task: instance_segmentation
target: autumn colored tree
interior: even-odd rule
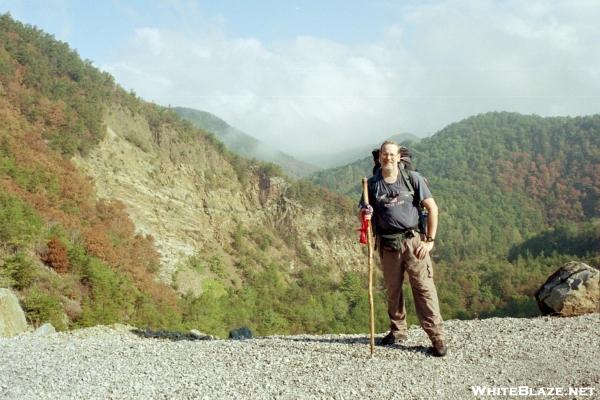
[[[42,255],[42,260],[50,267],[58,273],[63,274],[67,273],[69,269],[69,261],[66,248],[64,244],[56,237],[52,237],[47,245],[47,249],[46,254]]]

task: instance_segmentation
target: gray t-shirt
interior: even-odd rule
[[[419,221],[419,216],[418,207],[421,201],[433,197],[424,179],[418,172],[412,171],[406,171],[414,190],[414,195],[410,193],[410,189],[405,183],[400,171],[399,171],[397,179],[394,183],[386,183],[383,178],[379,169],[376,174],[369,178],[368,182],[369,194],[369,202],[374,209],[373,222],[376,234],[391,234],[403,231],[409,228],[417,228]]]

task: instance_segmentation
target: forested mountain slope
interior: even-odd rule
[[[487,113],[450,125],[432,137],[411,146],[414,163],[419,171],[428,178],[436,198],[441,205],[443,218],[447,218],[445,230],[446,234],[462,241],[472,241],[475,237],[492,246],[479,249],[500,254],[506,252],[506,247],[529,237],[533,234],[561,223],[590,221],[600,216],[600,116],[569,118],[545,118],[508,113]],[[316,183],[353,197],[360,197],[360,178],[371,174],[373,163],[368,155],[359,161],[345,166],[321,172],[312,179]],[[469,238],[469,231],[476,235]]]
[[[248,325],[259,334],[365,332],[368,312],[364,252],[357,246],[356,196],[343,197],[304,181],[289,181],[274,164],[251,162],[229,152],[214,136],[195,128],[168,109],[148,103],[119,87],[112,77],[79,58],[65,43],[5,15],[0,16],[0,286],[16,289],[33,325],[50,321],[59,329],[117,322],[167,329],[195,328],[221,336],[234,326]],[[502,113],[479,116],[454,125],[414,146],[416,164],[429,179],[442,212],[440,238],[436,241],[437,279],[445,318],[491,315],[530,315],[535,312],[529,295],[562,261],[575,257],[597,264],[598,224],[598,117],[545,119]],[[385,330],[386,318],[382,291],[377,291],[378,330]],[[345,190],[352,190],[354,177]]]
[[[246,158],[260,160],[277,164],[288,175],[295,178],[299,178],[304,177],[317,170],[316,166],[310,164],[299,160],[278,150],[238,129],[231,126],[221,119],[210,113],[204,111],[181,107],[176,107],[172,109],[183,118],[189,121],[196,127],[213,134],[232,152]]]
[[[246,324],[260,334],[362,330],[367,304],[364,299],[363,254],[355,238],[354,202],[304,182],[288,181],[275,165],[248,161],[229,152],[213,136],[195,128],[168,109],[145,102],[118,86],[110,75],[101,72],[53,37],[4,15],[0,17],[0,251],[0,286],[17,290],[32,324],[50,321],[59,329],[117,322],[167,329],[195,328],[223,336],[229,328]]]
[[[18,289],[31,322],[37,324],[50,320],[60,330],[73,324],[88,325],[101,321],[126,320],[138,323],[148,322],[169,325],[180,312],[174,290],[154,281],[154,272],[159,268],[159,259],[151,237],[135,234],[133,225],[118,201],[96,201],[93,185],[75,169],[69,157],[77,152],[86,153],[102,139],[104,132],[102,121],[104,105],[110,101],[121,101],[127,97],[108,74],[101,73],[82,60],[64,44],[34,28],[24,26],[4,14],[0,19],[0,199],[0,286]]]
[[[440,225],[435,252],[441,272],[442,301],[465,311],[453,315],[462,316],[486,315],[498,313],[536,312],[528,297],[562,259],[580,258],[597,265],[600,255],[600,116],[546,118],[502,112],[478,115],[448,126],[433,136],[411,146],[415,166],[427,178],[440,209]],[[363,159],[352,164],[314,174],[314,182],[358,199],[360,195],[360,178],[371,174],[373,163],[369,153]]]

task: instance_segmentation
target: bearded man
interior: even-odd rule
[[[444,356],[448,352],[444,341],[443,322],[439,308],[439,303],[433,277],[433,267],[430,254],[433,248],[437,231],[438,209],[425,180],[418,172],[403,170],[404,166],[400,158],[400,146],[392,141],[386,141],[380,146],[379,159],[381,166],[368,181],[368,194],[371,205],[362,204],[360,217],[371,220],[376,238],[387,294],[387,308],[390,321],[390,332],[379,341],[380,345],[390,345],[407,339],[407,328],[405,303],[402,289],[405,273],[407,274],[412,290],[416,310],[421,326],[432,341],[432,353],[436,356]],[[427,210],[426,235],[418,230],[421,206]]]

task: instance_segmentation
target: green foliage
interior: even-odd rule
[[[184,329],[181,319],[181,313],[170,305],[158,302],[147,293],[136,291],[136,295],[132,306],[134,313],[127,322],[133,326],[146,327],[154,329],[158,329],[179,330]]]
[[[569,118],[544,118],[507,113],[487,113],[450,125],[435,135],[411,146],[415,164],[428,181],[440,210],[439,226],[435,249],[438,291],[444,318],[469,318],[495,316],[527,316],[538,314],[532,295],[551,273],[567,261],[575,259],[594,265],[600,263],[599,198],[598,170],[600,163],[600,116]],[[364,159],[348,165],[314,174],[311,178],[314,182],[358,199],[361,191],[360,178],[371,175],[373,164],[370,154],[365,154]]]
[[[490,316],[502,317],[507,315],[513,317],[530,317],[539,316],[540,312],[534,297],[520,294],[515,294],[506,300],[504,305],[500,308],[496,309]]]
[[[209,268],[214,274],[223,279],[227,277],[224,260],[219,256],[217,255],[213,255],[208,261],[208,266]]]
[[[203,292],[201,296],[195,297],[188,295],[184,296],[182,300],[183,316],[184,323],[189,327],[221,336],[225,336],[227,330],[223,323],[226,314],[231,311],[227,308],[228,303],[227,292],[224,286],[217,281],[212,280],[208,280],[203,283]]]
[[[36,275],[35,265],[31,259],[22,252],[17,252],[17,253],[9,257],[4,260],[4,265],[0,267],[0,287],[4,287],[8,286],[20,290],[29,288],[32,284]]]
[[[80,245],[72,245],[68,252],[71,269],[77,273],[81,282],[87,289],[82,300],[82,313],[79,319],[74,321],[74,325],[80,327],[101,324],[109,324],[117,322],[126,323],[136,326],[165,329],[181,329],[181,314],[177,309],[154,298],[135,287],[132,281],[122,273],[111,268],[99,259],[88,256]]]
[[[84,248],[81,244],[71,244],[67,252],[70,266],[71,266],[71,271],[75,273],[80,276],[84,273],[84,269],[88,262],[88,256]]]
[[[199,274],[203,274],[205,270],[205,266],[201,259],[195,256],[191,256],[187,261],[188,266],[197,273]]]
[[[351,199],[346,196],[341,195],[322,188],[307,180],[300,180],[291,183],[286,192],[286,196],[297,202],[301,205],[310,209],[318,207],[324,209],[325,214],[340,215],[346,215],[349,213],[355,214],[356,203]]]
[[[0,174],[8,176],[20,187],[32,193],[46,193],[55,196],[59,194],[60,186],[57,177],[47,170],[39,168],[26,168],[16,163],[6,140],[0,144]]]
[[[228,152],[217,139],[213,135],[207,136],[213,140],[217,149],[221,151],[228,159],[233,169],[238,180],[244,185],[248,184],[249,180],[251,174],[250,169],[251,164],[250,161],[232,153]]]
[[[372,157],[365,153],[360,160],[340,167],[319,171],[311,175],[308,179],[312,182],[318,185],[348,196],[358,198],[362,191],[362,177],[370,177],[373,166]]]
[[[299,277],[289,282],[281,271],[281,266],[270,264],[261,272],[250,272],[242,288],[225,290],[224,286],[215,281],[209,280],[203,284],[203,293],[197,297],[188,295],[183,298],[184,319],[186,326],[223,337],[227,335],[229,330],[241,326],[249,326],[257,335],[311,333],[356,333],[368,331],[369,305],[366,287],[367,281],[366,276],[352,272],[346,272],[337,284],[331,277],[331,267],[315,265],[301,272]],[[388,323],[386,310],[382,307],[377,307],[376,322],[379,331],[386,329]],[[377,292],[375,301],[380,305],[385,303],[384,292]]]
[[[577,224],[572,222],[559,224],[549,230],[542,232],[518,245],[513,246],[509,254],[509,258],[512,262],[520,256],[541,256],[555,252],[561,254],[569,254],[579,257],[584,257],[600,252],[600,219],[581,224]]]
[[[600,145],[599,140],[600,118],[596,116],[577,118],[544,118],[506,113],[488,113],[449,126],[434,136],[414,146],[416,163],[430,179],[432,189],[441,209],[440,249],[447,258],[452,250],[456,259],[493,254],[503,256],[524,238],[529,237],[561,221],[584,222],[587,218],[598,218],[599,205],[587,206],[597,195],[598,190],[586,183],[596,179],[594,169],[600,162]]]
[[[2,247],[9,247],[17,249],[35,240],[40,235],[43,225],[42,220],[36,212],[29,205],[5,192],[0,187],[0,242]]]
[[[248,231],[248,235],[251,240],[256,244],[261,251],[265,251],[274,244],[274,240],[273,235],[266,229],[260,226],[256,226]]]
[[[57,330],[65,330],[67,327],[66,320],[60,300],[56,297],[50,294],[34,288],[27,292],[24,303],[24,309],[31,324],[38,326],[49,321]]]
[[[273,163],[267,162],[260,162],[258,163],[259,167],[259,175],[262,176],[270,178],[273,177],[278,177],[284,176],[283,170],[280,166]]]
[[[97,324],[109,324],[118,322],[127,321],[133,313],[135,301],[135,290],[132,284],[122,276],[120,276],[113,271],[101,261],[95,258],[89,258],[84,267],[82,279],[82,283],[90,289],[90,297],[84,301],[82,319],[77,323],[82,326],[89,326]]]
[[[512,262],[499,258],[488,258],[480,260],[468,260],[452,263],[441,262],[436,265],[438,293],[443,314],[446,319],[458,318],[463,319],[506,316],[519,317],[526,317],[539,315],[539,311],[535,302],[534,293],[546,280],[556,270],[565,263],[572,260],[578,260],[591,265],[598,265],[600,258],[599,254],[582,257],[578,257],[574,255],[553,253],[553,255],[527,256],[520,256]]]
[[[94,68],[89,61],[82,61],[75,51],[71,50],[67,44],[55,40],[53,36],[46,34],[34,27],[12,20],[8,14],[0,15],[0,43],[4,44],[0,59],[0,69],[5,73],[0,75],[0,79],[5,83],[16,80],[17,69],[25,73],[20,80],[21,89],[12,93],[24,115],[33,123],[42,122],[47,124],[46,136],[54,148],[67,155],[72,155],[75,151],[86,152],[103,137],[102,117],[105,105],[111,99],[115,84],[111,76]]]
[[[10,130],[0,140],[0,173],[12,186],[0,189],[0,282],[22,291],[30,320],[37,324],[50,320],[58,328],[122,322],[165,329],[196,328],[223,336],[232,328],[246,324],[259,334],[284,333],[367,332],[369,307],[364,273],[347,272],[338,277],[329,266],[319,265],[286,222],[274,230],[241,228],[232,235],[233,257],[245,280],[230,287],[227,259],[218,251],[190,260],[191,269],[201,274],[211,271],[200,296],[186,295],[177,306],[161,300],[161,287],[147,292],[150,283],[136,281],[142,271],[132,264],[123,268],[125,258],[115,250],[135,238],[116,232],[96,232],[94,246],[107,262],[88,255],[81,232],[95,217],[80,225],[74,220],[94,213],[69,203],[53,210],[34,211],[34,198],[50,204],[68,189],[51,168],[24,165],[14,153],[14,138],[26,143],[26,137],[9,136],[23,130],[18,123],[44,135],[54,149],[68,156],[91,149],[103,136],[102,117],[106,106],[112,102],[147,120],[155,143],[160,147],[167,139],[178,145],[169,155],[174,163],[186,157],[185,144],[196,140],[216,153],[232,166],[224,172],[247,188],[256,186],[268,189],[274,176],[285,180],[285,200],[298,209],[318,209],[331,216],[354,214],[362,176],[370,175],[372,164],[369,154],[359,163],[336,169],[336,174],[320,173],[313,180],[351,198],[322,189],[310,182],[287,180],[277,165],[250,161],[231,153],[217,137],[193,128],[168,108],[148,104],[114,84],[113,78],[80,59],[68,46],[32,27],[17,23],[7,15],[0,17],[0,91],[10,102]],[[552,271],[572,257],[598,264],[598,223],[600,194],[598,181],[600,117],[542,119],[506,113],[489,113],[454,124],[413,147],[416,164],[429,179],[440,208],[440,229],[435,249],[440,300],[444,318],[467,318],[506,315],[529,316],[537,312],[530,296]],[[67,250],[69,273],[59,276],[36,263],[34,250],[56,235]],[[273,261],[273,245],[285,239],[297,265],[294,274]],[[384,291],[376,290],[377,331],[387,329]],[[346,228],[332,225],[319,231],[330,241]],[[66,302],[82,303],[82,311],[65,320]],[[411,292],[405,292],[411,323],[416,322]],[[219,184],[219,170],[206,177]],[[57,215],[68,214],[60,221],[39,215]],[[178,132],[175,138],[164,135],[170,131]],[[22,200],[9,193],[23,193]]]
[[[441,258],[448,261],[462,260],[474,257],[505,256],[514,246],[562,221],[583,222],[600,216],[600,191],[597,180],[600,161],[600,116],[569,118],[544,118],[507,113],[487,113],[450,125],[430,138],[424,139],[411,148],[416,166],[429,180],[432,191],[440,209],[440,228],[436,248]],[[365,158],[352,164],[316,174],[311,178],[315,182],[358,199],[360,195],[360,177],[370,175],[373,165],[371,156],[365,153]]]

